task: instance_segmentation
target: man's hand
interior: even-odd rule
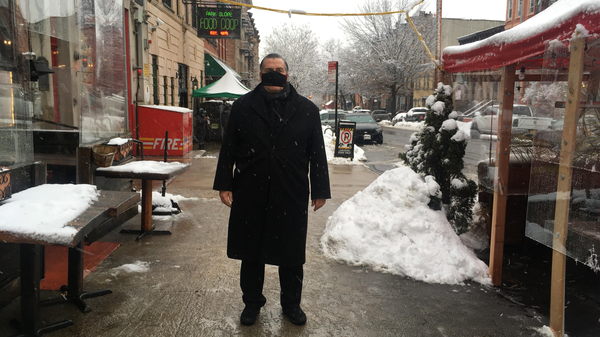
[[[220,191],[219,194],[220,198],[222,202],[223,203],[229,207],[231,207],[233,200],[231,191]]]
[[[315,199],[311,201],[311,206],[314,206],[314,211],[317,211],[319,209],[325,204],[326,200],[327,199]]]

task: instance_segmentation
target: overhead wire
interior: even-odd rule
[[[425,1],[421,0],[413,5],[409,10],[392,11],[382,12],[358,13],[315,13],[292,9],[288,10],[284,10],[259,6],[237,2],[238,1],[226,0],[215,0],[218,2],[261,10],[269,11],[283,14],[287,14],[291,17],[292,14],[298,15],[311,16],[343,17],[362,16],[373,16],[405,13],[408,22],[415,33],[421,42],[427,54],[436,67],[443,72],[444,70],[429,49],[418,30],[410,18],[409,11],[413,9]]]

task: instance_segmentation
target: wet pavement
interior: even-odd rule
[[[133,336],[540,336],[533,329],[548,325],[548,318],[529,306],[517,301],[496,288],[482,286],[477,283],[454,285],[429,284],[394,275],[375,272],[366,268],[339,263],[322,256],[319,241],[328,218],[344,201],[370,184],[378,176],[365,166],[330,166],[332,197],[319,212],[310,212],[307,257],[302,305],[309,319],[305,326],[297,327],[283,316],[279,303],[279,286],[276,266],[267,266],[264,290],[267,301],[255,325],[248,327],[239,325],[239,316],[243,307],[239,285],[240,262],[226,258],[226,238],[229,209],[221,203],[216,192],[211,190],[217,158],[193,158],[199,153],[195,151],[184,159],[192,164],[190,169],[168,183],[166,192],[191,199],[178,202],[184,213],[175,216],[153,217],[157,229],[170,229],[173,234],[168,236],[150,236],[137,243],[134,236],[112,232],[103,241],[122,242],[121,246],[85,278],[85,290],[111,288],[113,294],[86,300],[93,310],[84,314],[71,304],[62,304],[44,308],[41,317],[46,324],[70,318],[76,325],[51,333],[47,336],[94,336],[98,337]],[[19,303],[18,299],[0,312],[0,337],[16,333],[8,321],[18,317]],[[117,273],[115,268],[138,261],[145,262],[150,267],[147,272]],[[139,214],[120,228],[137,229],[141,221]],[[209,145],[205,155],[217,157],[218,147]],[[42,298],[54,298],[57,292],[43,291]]]

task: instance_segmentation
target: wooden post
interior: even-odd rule
[[[502,103],[502,115],[498,122],[498,138],[496,153],[496,166],[497,174],[495,179],[493,209],[489,270],[493,286],[500,286],[502,279],[502,270],[506,212],[508,177],[512,120],[512,115],[514,96],[515,72],[515,65],[504,66],[502,81],[503,94]]]
[[[556,204],[553,237],[553,252],[551,286],[550,327],[555,337],[562,337],[564,332],[564,309],[566,246],[572,178],[572,167],[577,129],[577,125],[583,75],[584,47],[584,38],[578,37],[571,42],[571,49],[567,98],[562,139]]]
[[[141,228],[141,232],[143,233],[147,231],[151,231],[153,229],[152,226],[152,179],[142,179],[142,198],[141,203],[142,201]]]

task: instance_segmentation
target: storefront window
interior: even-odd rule
[[[11,166],[32,162],[39,150],[36,139],[40,139],[41,147],[46,146],[51,142],[38,134],[50,135],[54,139],[74,139],[72,147],[100,142],[125,133],[127,129],[125,65],[123,22],[123,0],[100,1],[44,0],[28,1],[0,0],[0,165]]]
[[[80,107],[82,116],[81,129],[81,143],[90,144],[121,135],[127,130],[126,115],[126,101],[127,93],[126,89],[123,14],[123,0],[91,1],[82,1],[82,7],[80,13],[80,48],[84,57],[89,56],[87,64],[82,64],[80,71],[82,78],[80,101],[74,100],[73,104],[74,108]],[[76,76],[76,82],[80,78]]]
[[[554,120],[551,130],[537,133],[533,139],[533,151],[527,215],[527,236],[589,266],[596,271],[600,271],[600,264],[598,260],[597,239],[600,228],[600,104],[600,68],[595,60],[600,53],[600,46],[595,42],[586,44],[583,72],[585,75],[581,84],[581,95],[576,126],[573,130],[565,123],[568,87],[568,74],[563,69],[569,69],[570,48],[566,43],[550,43],[544,57],[542,76],[543,81],[531,87],[529,95],[533,97],[535,106],[544,111]],[[565,200],[569,203],[566,240],[564,244],[556,244],[556,230],[554,226],[557,215],[556,211],[558,202]],[[572,165],[562,159],[567,156],[565,148],[568,143],[565,139],[575,130],[574,152],[572,154]],[[560,181],[570,181],[570,194],[559,191]],[[560,170],[562,166],[570,168],[570,174]]]

